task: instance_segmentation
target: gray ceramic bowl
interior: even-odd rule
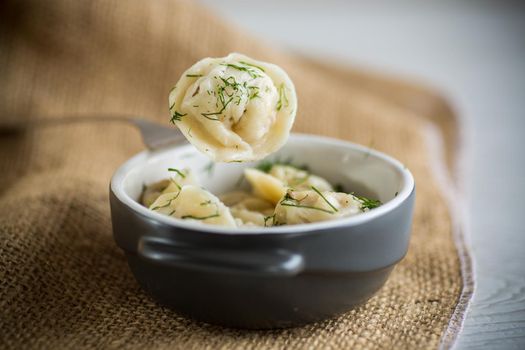
[[[266,228],[226,228],[182,221],[150,211],[137,202],[144,185],[168,177],[167,167],[189,167],[197,173],[203,186],[218,194],[234,188],[244,168],[253,164],[235,163],[210,165],[209,159],[199,153],[190,145],[177,146],[153,152],[145,151],[133,157],[117,170],[111,181],[110,195],[114,238],[125,253],[131,270],[139,283],[153,298],[183,315],[206,322],[239,328],[272,328],[296,326],[336,316],[366,301],[383,285],[395,265],[406,253],[409,241],[415,192],[413,176],[401,163],[382,153],[348,142],[308,135],[293,134],[286,145],[274,156],[283,159],[292,158],[295,164],[307,164],[313,172],[334,183],[342,183],[347,191],[380,199],[384,205],[353,217],[309,224]]]

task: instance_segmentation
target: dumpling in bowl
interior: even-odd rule
[[[215,196],[209,192],[197,186],[191,185],[186,185],[178,192],[165,193],[159,196],[155,202],[151,205],[149,209],[166,215],[181,219],[202,222],[207,224],[211,224],[232,227],[236,227],[236,223],[228,208]]]
[[[286,185],[280,180],[272,176],[257,169],[251,168],[245,168],[244,173],[245,177],[252,187],[254,195],[267,201],[268,201],[274,205],[285,195],[286,191]]]
[[[315,188],[310,189],[312,190],[298,191],[290,189],[276,207],[274,220],[276,225],[293,224],[299,224],[330,220],[354,215],[362,212],[362,202],[356,197],[350,194],[326,191],[320,191]]]
[[[295,90],[292,82],[284,70],[274,64],[258,61],[237,53],[233,53],[223,58],[206,58],[196,63],[185,72],[169,94],[169,107],[172,116],[171,120],[194,146],[213,160],[226,162],[259,160],[283,146],[287,139],[296,115],[297,101]]]
[[[299,190],[307,190],[312,188],[312,186],[316,188],[320,191],[333,191],[331,184],[320,176],[314,175],[307,171],[293,166],[280,164],[274,164],[268,174],[280,180],[288,187]]]
[[[224,204],[229,207],[233,216],[237,221],[239,226],[269,226],[272,221],[268,219],[272,216],[274,209],[274,205],[267,201],[246,192],[236,191],[237,192],[232,192],[219,196],[219,197]]]
[[[199,185],[198,181],[191,170],[186,168],[182,169],[170,168],[168,170],[172,175],[169,179],[165,179],[146,186],[141,197],[141,201],[144,206],[149,207],[153,204],[160,195],[168,193],[178,193],[183,186],[188,184],[195,185]]]

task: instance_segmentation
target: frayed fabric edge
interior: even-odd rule
[[[429,151],[431,166],[439,186],[443,193],[448,205],[452,221],[452,233],[456,249],[459,256],[462,280],[462,289],[451,317],[443,335],[440,340],[439,349],[449,349],[453,348],[460,333],[461,333],[474,291],[475,285],[474,278],[475,274],[469,247],[470,247],[470,242],[467,217],[467,210],[465,206],[464,195],[461,187],[453,181],[453,177],[457,178],[461,186],[463,179],[463,166],[462,157],[464,156],[462,147],[456,151],[457,155],[456,161],[458,172],[453,175],[445,164],[443,137],[439,128],[429,121],[425,126],[426,145]]]

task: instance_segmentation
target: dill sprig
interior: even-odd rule
[[[315,210],[321,211],[327,213],[332,214],[336,213],[334,211],[321,208],[313,206],[303,205],[299,202],[303,200],[307,197],[305,197],[300,200],[298,200],[294,198],[287,192],[284,197],[279,204],[283,206],[286,206],[300,208]]]
[[[168,171],[173,172],[175,172],[183,178],[186,178],[186,175],[181,171],[175,168],[168,168]]]
[[[192,215],[185,215],[181,216],[181,219],[188,219],[201,220],[205,220],[210,218],[219,217],[220,215],[218,212],[216,213],[211,215],[200,217]]]
[[[162,208],[165,208],[171,205],[172,201],[173,201],[179,197],[180,193],[179,191],[175,196],[166,202],[166,204],[159,206],[157,206],[150,209],[154,211]]]
[[[272,221],[271,226],[275,226],[276,222],[276,218],[275,220],[276,214],[274,213],[275,214],[264,217],[264,227],[268,227],[267,222],[271,219]]]
[[[248,90],[249,88],[251,92],[249,96],[249,100],[251,100],[255,98],[259,98],[260,97],[259,92],[260,88],[256,86],[248,86]]]
[[[268,173],[272,170],[273,166],[278,165],[288,166],[301,170],[308,172],[309,172],[309,167],[305,164],[301,165],[297,165],[293,164],[293,158],[289,157],[285,159],[281,159],[280,157],[277,157],[272,160],[268,159],[263,160],[255,166],[255,168],[263,172]]]
[[[284,103],[285,107],[287,107],[289,106],[289,102],[287,98],[285,88],[284,83],[281,83],[279,87],[279,99],[276,107],[277,111],[280,111],[282,108]]]
[[[181,119],[182,117],[187,115],[187,113],[182,114],[177,111],[174,111],[170,120],[171,123],[174,123],[176,121],[181,121]]]
[[[361,196],[359,196],[353,193],[350,193],[359,200],[362,204],[362,209],[368,209],[370,210],[378,207],[382,205],[382,202],[378,200],[368,198]]]
[[[196,78],[204,76],[201,74],[187,74],[186,77]]]
[[[244,61],[240,61],[238,62],[244,65],[253,67],[258,69],[262,71],[262,72],[266,72],[264,71],[266,70],[261,67]]]
[[[231,76],[225,79],[221,77],[220,78],[224,85],[218,87],[217,92],[214,91],[213,94],[216,95],[222,107],[217,111],[213,112],[201,113],[202,116],[210,120],[220,121],[219,115],[221,115],[227,107],[234,99],[236,95],[239,90],[239,86],[243,86],[238,83],[233,76]],[[232,89],[231,93],[228,93],[227,88]],[[241,97],[237,95],[239,104]],[[225,98],[225,94],[229,98],[227,99]],[[217,117],[210,117],[215,116]]]
[[[222,65],[232,68],[248,73],[251,76],[249,77],[256,78],[261,77],[261,75],[250,65],[245,66],[241,66],[234,64],[228,63]]]
[[[175,180],[176,179],[172,177],[171,179],[170,177],[170,181],[178,188],[179,192],[182,188]]]
[[[338,209],[331,203],[330,202],[315,186],[311,186],[312,190],[314,190],[329,206],[335,211],[333,212],[338,212]]]

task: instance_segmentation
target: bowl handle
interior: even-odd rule
[[[205,247],[198,247],[177,243],[172,240],[159,237],[142,236],[139,241],[137,253],[143,259],[170,266],[181,268],[211,272],[233,273],[237,274],[241,273],[268,276],[291,276],[296,275],[304,270],[304,259],[300,254],[286,250],[244,249],[217,249]]]

